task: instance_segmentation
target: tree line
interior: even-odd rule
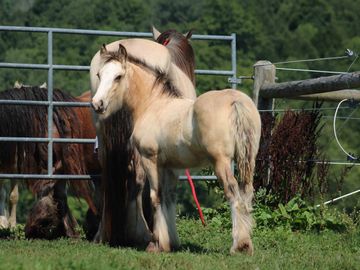
[[[252,66],[258,60],[268,60],[274,63],[293,60],[312,59],[344,55],[347,48],[360,53],[360,0],[316,0],[312,1],[304,0],[293,1],[289,0],[177,0],[173,1],[161,0],[76,0],[0,0],[0,25],[70,28],[121,31],[133,31],[150,32],[151,26],[155,25],[161,31],[172,28],[185,33],[192,29],[195,34],[229,35],[236,32],[237,38],[237,75],[252,75]],[[42,33],[0,32],[0,62],[39,63],[47,63],[47,35]],[[101,44],[119,39],[115,37],[106,37],[54,34],[54,64],[89,65],[91,59]],[[217,41],[197,41],[192,41],[195,50],[197,69],[231,69],[229,44]],[[74,95],[78,95],[89,89],[89,81],[88,72],[61,71],[57,70],[54,74],[54,87],[67,91]],[[47,80],[47,71],[31,70],[0,69],[0,91],[11,87],[16,80],[32,85],[39,85]],[[293,63],[285,67],[337,71],[353,71],[360,70],[360,61],[352,62],[354,58],[335,61],[320,61]],[[218,76],[197,76],[197,89],[199,93],[212,89],[230,87],[226,77]],[[360,130],[356,122],[350,121],[345,125],[341,125],[340,136],[345,143],[345,147],[358,149],[360,143],[356,139]],[[297,80],[326,74],[300,73],[277,71],[278,81]],[[329,148],[330,158],[343,158],[335,145],[329,147],[328,142],[323,140],[324,148]],[[252,86],[252,81],[246,81],[238,87],[250,93]],[[325,127],[324,132],[328,140],[332,140],[331,126]],[[289,106],[290,102],[279,101],[278,106]],[[345,117],[348,113],[339,114]]]
[[[339,2],[335,0],[296,1],[286,0],[258,0],[254,1],[218,0],[178,1],[152,0],[148,1],[136,0],[107,1],[97,0],[79,0],[75,1],[65,0],[50,1],[40,0],[0,0],[0,25],[7,25],[91,29],[104,30],[149,32],[152,24],[162,30],[173,28],[185,33],[191,29],[197,34],[209,34],[224,35],[237,33],[238,75],[251,75],[252,67],[256,60],[265,59],[274,62],[299,59],[304,59],[343,55],[346,47],[359,52],[360,44],[360,17],[360,1],[346,0]],[[0,32],[0,61],[9,62],[46,63],[47,53],[46,35],[35,33],[18,33]],[[92,56],[103,42],[111,41],[118,38],[63,35],[57,34],[54,38],[54,63],[61,64],[88,65]],[[229,44],[222,42],[203,42],[193,41],[198,69],[231,69]],[[54,85],[77,95],[89,87],[87,74],[64,71],[56,71]],[[2,88],[11,86],[16,79],[28,84],[40,84],[46,80],[47,73],[43,71],[13,70],[0,70],[0,80]],[[302,63],[291,65],[298,67],[316,69],[346,71],[351,62],[349,61]],[[227,77],[198,76],[198,90],[202,92],[211,89],[228,87]],[[313,76],[312,74],[298,74],[282,72],[278,75],[280,80],[287,80]],[[357,62],[351,69],[358,70],[360,66]],[[250,88],[250,83],[245,83],[244,88]]]

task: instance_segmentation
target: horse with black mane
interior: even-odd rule
[[[151,239],[152,235],[151,231],[153,222],[150,201],[149,192],[143,192],[146,181],[146,176],[142,167],[137,150],[131,142],[130,138],[133,130],[133,123],[131,113],[125,106],[106,119],[100,117],[97,122],[97,132],[99,139],[99,154],[102,167],[102,190],[103,204],[102,219],[96,241],[106,242],[112,245],[147,245]],[[158,43],[142,39],[124,39],[107,45],[108,50],[117,50],[119,44],[123,45],[129,50],[130,54],[159,67],[170,74],[172,79],[184,90],[184,95],[190,99],[196,99],[194,84],[194,71],[195,63],[193,50],[187,39],[191,37],[191,33],[185,36],[173,30],[165,31],[162,35],[154,28],[154,37]],[[100,52],[97,52],[91,61],[90,72],[92,91],[96,90],[99,82],[98,73],[101,64]]]
[[[28,238],[41,238],[52,239],[62,236],[77,237],[79,233],[75,230],[77,223],[71,214],[67,202],[66,179],[58,180],[26,180],[27,185],[37,199],[28,216],[25,228],[25,233]],[[38,137],[43,138],[48,136],[47,121],[47,106],[18,105],[0,105],[0,137]],[[0,142],[0,173],[32,174],[47,174],[47,166],[48,152],[47,143],[21,142]],[[53,150],[53,174],[100,174],[100,169],[97,159],[93,153],[93,146],[86,144],[76,144],[54,143]],[[78,107],[54,107],[53,122],[53,138],[95,138],[95,129],[93,125],[90,108]],[[0,92],[0,99],[7,100],[25,100],[48,101],[47,89],[43,87],[27,86],[18,86],[18,87]],[[91,182],[84,180],[79,180],[68,183],[70,187],[74,189],[75,193],[86,200],[93,215],[97,215],[97,208],[93,198],[94,191]],[[53,101],[90,101],[89,91],[77,99],[58,89],[54,89],[53,96]],[[14,213],[11,226],[16,225],[16,204],[11,212]],[[17,201],[13,195],[13,201]]]
[[[252,219],[253,175],[260,138],[261,126],[260,116],[255,105],[247,95],[235,90],[210,91],[193,100],[183,94],[193,90],[181,88],[191,85],[173,80],[170,70],[164,72],[163,68],[136,57],[126,48],[125,44],[119,43],[117,51],[109,51],[104,44],[99,53],[100,61],[97,73],[98,81],[92,101],[93,107],[103,122],[120,109],[127,108],[132,120],[132,130],[130,139],[138,151],[142,165],[150,184],[154,223],[152,238],[146,250],[153,252],[168,251],[178,248],[179,244],[175,221],[176,184],[180,169],[202,166],[208,164],[213,165],[217,178],[223,184],[225,195],[231,208],[233,242],[230,253],[242,251],[252,255],[253,249],[251,238]],[[239,185],[231,170],[231,160],[236,161],[241,180]]]

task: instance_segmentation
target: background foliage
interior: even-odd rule
[[[265,59],[275,62],[293,59],[303,59],[343,55],[346,47],[360,52],[360,17],[360,0],[345,0],[340,3],[335,0],[298,1],[278,0],[267,1],[263,0],[250,1],[222,0],[177,1],[153,0],[148,1],[136,0],[107,1],[95,0],[80,0],[76,1],[64,0],[55,1],[35,0],[0,0],[0,25],[51,27],[108,30],[149,32],[151,24],[163,30],[173,27],[184,33],[193,28],[195,34],[237,34],[238,71],[242,75],[250,75],[252,67],[256,60]],[[0,32],[0,61],[17,62],[46,63],[46,34]],[[55,56],[54,63],[63,64],[88,65],[92,56],[103,42],[118,39],[102,37],[58,34],[55,37],[54,52]],[[230,69],[229,44],[214,42],[193,41],[199,69],[208,68],[212,69],[223,68]],[[89,87],[87,73],[55,71],[55,86],[75,94],[79,94]],[[46,79],[46,72],[22,70],[16,71],[2,69],[0,75],[2,89],[11,86],[16,79],[28,84],[42,84]],[[332,70],[346,71],[351,60],[338,62],[320,62],[300,65],[304,67]],[[198,87],[200,91],[227,86],[226,78],[198,77]],[[279,73],[279,80],[285,80],[312,75]],[[356,63],[351,69],[359,70],[360,63]]]
[[[196,1],[184,0],[169,1],[161,0],[111,0],[107,1],[97,0],[0,0],[0,25],[30,26],[148,32],[153,24],[161,30],[175,28],[184,33],[193,28],[195,34],[217,34],[222,35],[237,34],[237,63],[238,75],[252,75],[252,66],[258,60],[267,59],[274,63],[283,61],[344,55],[345,48],[349,48],[356,52],[360,52],[360,0],[318,0],[312,1],[268,0],[200,0]],[[45,33],[0,32],[0,62],[39,63],[47,63],[47,38]],[[113,37],[106,37],[54,34],[54,64],[89,65],[90,60],[101,44],[118,39]],[[198,69],[231,69],[229,43],[219,42],[193,41]],[[0,69],[0,90],[10,88],[16,80],[21,81],[26,84],[39,85],[47,80],[47,71]],[[78,95],[89,88],[88,73],[84,72],[55,71],[54,86],[76,95]],[[322,119],[323,129],[321,133],[319,143],[327,159],[345,161],[346,157],[339,149],[334,141],[331,118],[335,109],[325,112]],[[358,120],[338,120],[339,137],[345,148],[357,154],[360,144],[358,138],[360,131]],[[346,179],[346,183],[339,183],[338,175],[339,167],[330,167],[329,188],[332,194],[341,192],[339,185],[343,186],[345,192],[359,188],[358,176],[360,172],[358,168],[353,168]],[[291,67],[338,71],[348,71],[353,58],[339,61],[328,61],[299,63],[288,65]],[[212,76],[197,76],[198,93],[211,89],[229,87],[226,77]],[[318,76],[322,74],[277,71],[278,81],[296,80]],[[276,108],[290,108],[311,107],[311,103],[277,100]],[[339,111],[339,116],[346,117],[351,114],[355,117],[360,117],[355,107]],[[211,201],[206,187],[199,185],[203,190],[202,200],[207,206]],[[241,88],[250,93],[253,81],[244,81]],[[360,70],[360,60],[351,65],[350,71]],[[359,199],[345,201],[347,205],[359,206]],[[334,104],[324,104],[323,107],[334,107]],[[181,191],[187,190],[184,186],[180,186]]]

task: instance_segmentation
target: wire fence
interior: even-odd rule
[[[293,108],[289,110],[293,111],[313,111],[315,110],[323,112],[334,112],[334,116],[325,115],[321,114],[321,116],[325,121],[332,120],[333,134],[334,138],[333,141],[336,141],[339,148],[346,154],[347,160],[318,160],[294,161],[297,162],[313,162],[317,164],[339,165],[342,166],[356,167],[360,166],[360,159],[355,155],[346,151],[339,141],[337,134],[344,130],[345,124],[350,120],[359,120],[359,117],[352,117],[357,110],[359,104],[355,101],[351,100],[352,96],[349,97],[340,101],[336,107],[302,108],[297,109]],[[274,65],[275,70],[284,71],[307,72],[311,73],[334,74],[348,74],[350,70],[359,58],[359,55],[350,50],[346,50],[346,56],[321,58],[278,62],[276,63],[263,64],[266,65]],[[288,64],[306,62],[310,62],[328,60],[335,60],[352,59],[352,61],[346,71],[340,71],[318,70],[302,68],[280,67],[277,65]],[[348,193],[325,202],[322,204],[329,204],[359,193],[359,189]],[[270,109],[264,109],[259,111],[262,113],[268,112],[275,113],[285,113],[288,109],[276,109],[272,108]],[[337,116],[339,109],[343,112],[348,112],[348,116]],[[340,126],[336,128],[335,124],[337,119],[340,120],[344,120]],[[339,106],[346,101],[350,101],[348,106]],[[318,208],[321,205],[317,205]]]
[[[53,174],[53,143],[95,143],[95,139],[71,138],[53,138],[52,132],[53,128],[53,109],[57,106],[66,106],[75,107],[90,106],[90,102],[57,102],[53,101],[53,75],[55,70],[84,71],[89,71],[90,66],[70,65],[59,65],[53,62],[54,51],[53,53],[54,34],[88,35],[139,38],[151,38],[153,33],[143,32],[132,32],[110,31],[93,30],[34,27],[0,26],[0,31],[13,32],[47,33],[47,64],[13,63],[0,62],[0,68],[28,69],[47,70],[48,72],[47,86],[48,92],[48,101],[4,100],[0,100],[0,104],[26,105],[39,106],[48,106],[48,138],[12,137],[0,137],[0,142],[40,142],[48,144],[48,155],[47,174],[6,174],[0,173],[0,179],[68,179],[77,180],[91,179],[98,176],[90,175]],[[210,70],[198,69],[194,72],[199,75],[210,75],[231,76],[226,80],[231,83],[232,89],[237,87],[236,69],[237,65],[236,60],[236,34],[228,35],[192,35],[192,39],[205,41],[214,40],[228,42],[230,43],[231,57],[229,60],[231,63],[231,70]],[[192,176],[195,179],[214,180],[214,176]],[[180,176],[181,181],[187,178],[184,176]]]

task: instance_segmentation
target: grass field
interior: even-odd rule
[[[314,233],[300,233],[285,231],[280,229],[272,231],[255,230],[253,237],[255,249],[255,254],[251,257],[241,254],[233,256],[229,255],[229,250],[231,243],[230,231],[210,225],[204,229],[198,221],[181,219],[178,223],[179,232],[182,243],[180,251],[168,254],[149,254],[143,251],[127,248],[111,248],[107,246],[94,244],[81,240],[62,239],[54,241],[46,241],[10,240],[0,239],[0,269],[140,269],[273,269],[360,269],[360,230],[342,234],[330,232]]]

